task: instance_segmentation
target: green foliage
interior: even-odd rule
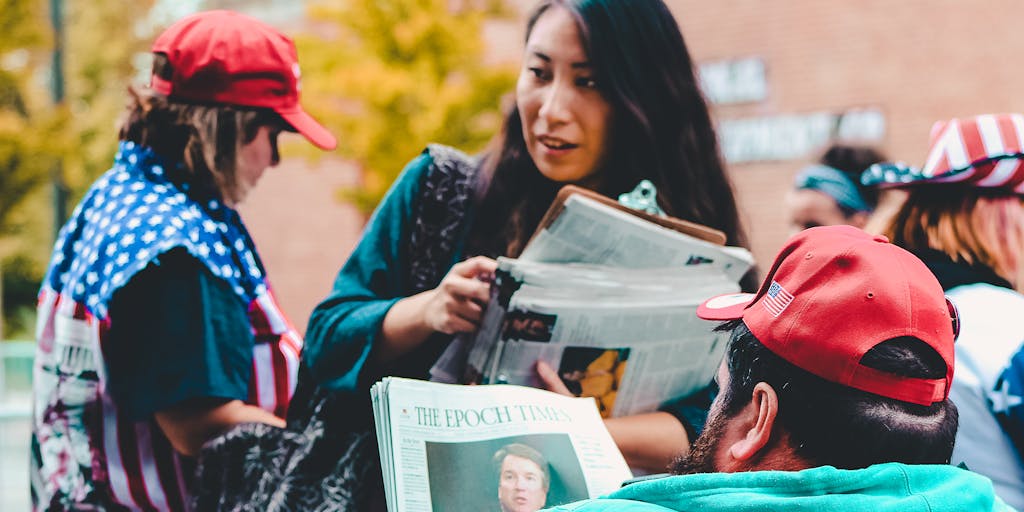
[[[1,250],[12,242],[3,238],[28,228],[15,222],[19,208],[23,208],[32,191],[48,182],[60,161],[63,177],[73,190],[69,202],[73,204],[96,176],[109,167],[116,145],[116,122],[124,107],[128,82],[135,72],[132,65],[133,57],[147,48],[148,34],[138,35],[136,28],[152,3],[122,0],[98,2],[65,2],[65,103],[54,107],[50,93],[51,29],[45,2],[36,0],[0,0],[0,32],[6,34],[0,40],[0,62],[10,60],[21,61],[14,69],[0,68],[0,260],[8,254]],[[52,222],[37,213],[33,217],[47,222],[30,227],[49,231]]]
[[[44,135],[52,126],[44,116],[33,116],[31,101],[32,96],[27,92],[35,65],[46,44],[44,36],[45,19],[40,2],[32,0],[0,0],[0,44],[0,276],[0,284],[16,286],[8,277],[17,277],[16,273],[6,271],[12,260],[25,256],[22,233],[32,230],[34,222],[27,216],[21,214],[31,202],[32,193],[46,180],[48,169],[46,160],[40,157],[49,146]],[[11,321],[13,308],[3,307],[4,322],[0,318],[0,340]],[[28,269],[28,282],[38,282],[39,273],[31,270],[31,264],[21,266]],[[7,292],[5,288],[0,298],[0,305],[6,305]],[[28,304],[35,301],[30,298]]]
[[[64,155],[64,177],[72,191],[70,201],[72,206],[93,180],[110,167],[117,144],[117,125],[126,104],[128,86],[137,73],[133,63],[138,55],[148,54],[151,39],[156,35],[145,22],[154,0],[106,0],[99,2],[64,0],[66,4],[65,30],[66,34],[66,107],[68,114],[65,134],[72,147]]]
[[[36,0],[0,0],[0,33],[5,34],[0,40],[0,56],[11,51],[41,44],[44,38],[41,28],[44,21],[42,9],[45,3]]]
[[[50,88],[53,40],[47,2],[36,0],[0,0],[0,77],[0,281],[3,285],[1,338],[13,330],[20,334],[27,328],[26,311],[31,311],[52,243],[53,199],[48,185],[56,174],[71,188],[67,206],[73,205],[95,177],[109,167],[116,145],[116,122],[125,105],[127,81],[134,75],[133,56],[146,51],[150,34],[140,29],[153,1],[106,0],[102,2],[64,1],[65,102],[54,106]]]
[[[33,321],[36,297],[39,289],[40,276],[37,262],[33,261],[28,255],[22,254],[8,259],[4,265],[0,287],[3,293],[3,304],[8,305],[4,317],[4,333],[0,339],[33,339]]]
[[[407,162],[431,142],[445,143],[469,151],[479,151],[500,127],[500,97],[512,89],[516,68],[511,64],[485,65],[482,33],[486,20],[507,15],[498,1],[463,1],[457,6],[449,0],[349,0],[345,2],[314,3],[310,6],[311,32],[296,38],[303,68],[308,71],[303,78],[304,101],[310,111],[339,137],[339,154],[358,163],[365,173],[362,186],[342,193],[365,211],[373,208]]]
[[[0,218],[5,221],[0,223],[0,236],[8,235],[18,227],[11,221],[13,212],[29,197],[30,192],[44,182],[46,175],[46,168],[39,158],[32,158],[39,153],[32,139],[23,136],[23,132],[0,128],[0,188],[3,192],[3,199],[0,203]]]
[[[32,189],[40,184],[45,176],[45,168],[41,168],[35,155],[38,148],[38,137],[33,137],[29,108],[23,91],[30,72],[29,54],[31,49],[38,47],[43,42],[40,27],[42,15],[38,8],[38,2],[27,0],[0,0],[0,33],[6,34],[0,40],[0,58],[6,65],[0,68],[0,237],[10,230],[7,220]]]

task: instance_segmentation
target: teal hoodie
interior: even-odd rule
[[[991,482],[985,477],[953,466],[886,463],[858,470],[840,470],[830,466],[819,467],[796,472],[770,471],[701,474],[669,477],[639,482],[625,487],[603,497],[553,508],[549,512],[596,512],[613,510],[619,512],[718,511],[808,511],[881,512],[939,512],[1010,511],[1014,510],[995,496]]]

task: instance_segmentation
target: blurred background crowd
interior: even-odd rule
[[[169,23],[195,10],[225,8],[245,12],[294,35],[303,67],[302,93],[307,110],[338,136],[339,150],[322,155],[292,135],[282,141],[286,157],[240,209],[260,249],[283,308],[300,328],[355,244],[368,215],[405,164],[428,141],[479,151],[497,129],[520,64],[523,18],[533,2],[522,0],[207,0],[94,0],[1,0],[0,5],[0,171],[0,422],[0,509],[23,509],[28,505],[27,446],[32,345],[36,297],[56,232],[88,185],[109,166],[118,142],[111,134],[125,105],[127,82],[146,82],[150,70],[149,43]],[[696,61],[756,261],[768,262],[791,229],[785,200],[799,170],[820,159],[830,143],[872,146],[894,161],[923,162],[929,126],[936,120],[992,112],[1024,112],[1024,97],[1016,90],[1024,71],[1011,63],[1019,42],[1015,25],[1024,4],[1008,0],[965,3],[952,0],[832,2],[793,0],[768,4],[746,0],[668,0]]]

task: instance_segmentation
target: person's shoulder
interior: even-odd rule
[[[1015,307],[1019,307],[1024,306],[1024,296],[1017,292],[1011,289],[986,283],[974,283],[954,287],[945,293],[955,301],[963,302],[969,306],[974,304],[983,305],[986,307],[993,303]]]
[[[469,155],[455,148],[438,144],[429,144],[419,155],[409,162],[395,183],[393,189],[419,195],[426,189],[434,191],[431,195],[441,198],[453,195],[458,196],[465,195],[472,186],[480,163],[480,158]]]
[[[480,166],[481,158],[476,156],[472,156],[456,148],[439,144],[429,144],[414,163],[418,163],[424,167],[423,171],[426,179],[438,183],[450,182],[454,184],[469,183],[476,174]]]
[[[650,491],[659,493],[667,482],[671,482],[676,477],[666,474],[654,474],[634,478],[624,482],[621,488],[599,498],[588,499],[554,507],[548,510],[552,512],[596,512],[611,511],[644,512],[666,512],[674,510],[663,505],[641,500],[636,498],[644,496]]]
[[[961,324],[960,341],[957,346],[962,349],[965,345],[962,340],[969,340],[979,342],[990,348],[996,343],[990,337],[995,336],[1014,346],[1018,346],[1024,336],[1024,326],[1010,320],[1017,317],[1024,309],[1024,295],[1010,289],[983,283],[956,286],[945,293],[957,308]]]
[[[606,511],[627,512],[667,512],[673,510],[660,505],[639,501],[624,499],[598,498],[594,499],[590,499],[546,509],[542,512],[602,512]]]
[[[435,165],[444,165],[453,162],[474,165],[478,162],[478,158],[470,155],[457,148],[440,144],[428,144],[421,155],[427,157]]]
[[[428,144],[423,150],[406,164],[396,183],[410,185],[422,183],[427,176],[439,174],[450,175],[474,175],[480,160],[456,148],[439,144]]]

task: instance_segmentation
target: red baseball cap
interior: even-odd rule
[[[303,110],[299,102],[300,73],[295,46],[292,40],[268,25],[253,18],[231,11],[218,10],[197,13],[179,20],[162,33],[153,44],[151,52],[166,54],[174,73],[169,80],[153,75],[150,86],[156,91],[174,99],[270,109],[277,113],[297,131],[318,147],[328,150],[336,148],[336,139],[330,132]]]
[[[832,382],[901,401],[929,405],[947,399],[954,369],[954,344],[958,323],[955,309],[935,277],[919,259],[881,236],[872,236],[852,226],[828,226],[808,229],[792,237],[778,254],[769,273],[757,294],[733,294],[711,298],[698,307],[697,316],[710,320],[742,320],[758,340],[774,353],[797,367]],[[918,338],[935,350],[947,364],[945,379],[928,379],[900,376],[861,365],[861,359],[870,349],[884,341],[903,336]]]

